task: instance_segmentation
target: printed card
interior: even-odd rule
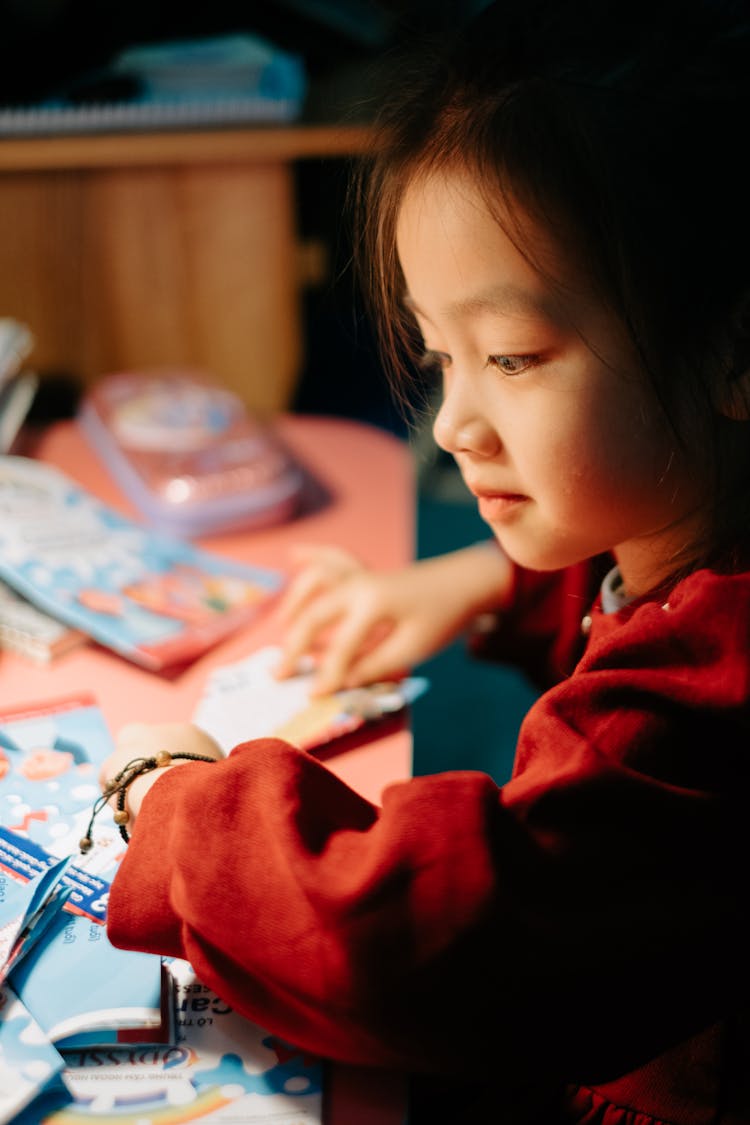
[[[216,669],[208,680],[204,693],[192,720],[213,737],[227,753],[241,741],[268,736],[283,738],[301,749],[312,750],[404,709],[428,688],[428,681],[420,677],[408,677],[402,680],[379,683],[311,698],[312,670],[303,668],[297,675],[278,681],[272,673],[281,660],[281,649],[270,646],[259,650],[245,660]]]

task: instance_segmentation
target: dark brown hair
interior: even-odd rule
[[[511,218],[510,234],[533,263],[533,247],[524,244],[522,222],[512,223],[514,210],[553,235],[624,325],[680,442],[713,442],[711,501],[702,556],[723,555],[740,539],[745,541],[750,523],[750,488],[722,458],[728,422],[719,409],[725,389],[750,365],[750,205],[743,171],[750,104],[750,0],[684,0],[680,3],[600,0],[514,0],[492,3],[448,45],[432,42],[400,64],[398,92],[381,110],[377,140],[356,187],[365,284],[376,311],[383,355],[399,391],[413,350],[414,324],[402,301],[403,280],[397,258],[395,232],[401,198],[410,181],[426,172],[460,166],[474,173],[491,206],[493,198]]]

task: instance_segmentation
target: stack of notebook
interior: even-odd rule
[[[7,453],[12,449],[33,402],[38,388],[38,378],[35,373],[24,369],[23,364],[33,346],[32,334],[25,325],[11,318],[0,318],[0,453]]]

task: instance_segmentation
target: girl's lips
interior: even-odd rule
[[[499,519],[515,510],[522,504],[528,500],[527,496],[521,494],[505,493],[483,493],[477,495],[479,512],[482,518],[489,522]]]

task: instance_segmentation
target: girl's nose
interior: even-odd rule
[[[433,435],[436,442],[443,450],[451,454],[469,453],[482,457],[494,456],[500,448],[499,436],[486,417],[479,402],[465,379],[452,377],[445,379],[442,403],[433,424]]]

